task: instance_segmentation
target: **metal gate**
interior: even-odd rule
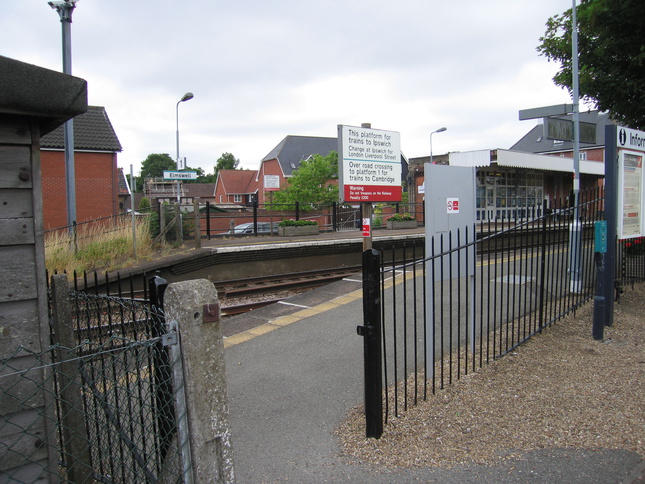
[[[175,405],[176,392],[184,388],[173,388],[173,367],[181,364],[181,358],[172,361],[168,346],[177,342],[176,335],[166,327],[163,311],[163,292],[168,284],[157,275],[149,281],[149,293],[137,298],[132,291],[128,298],[120,290],[116,296],[108,294],[93,294],[88,291],[68,291],[65,277],[61,286],[52,285],[52,339],[56,364],[53,371],[61,471],[68,482],[132,483],[137,482],[183,482],[188,469],[183,468],[181,455],[184,439],[178,439]]]

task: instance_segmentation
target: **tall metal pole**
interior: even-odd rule
[[[131,183],[130,190],[130,199],[132,219],[132,227],[133,249],[133,259],[137,259],[136,242],[136,218],[134,198],[134,192],[135,188],[132,183],[134,179],[133,170],[133,166],[131,163],[130,168],[130,179]]]
[[[570,230],[570,290],[574,293],[579,293],[582,289],[581,258],[581,231],[582,229],[579,217],[580,168],[579,129],[579,82],[578,49],[578,28],[577,23],[576,0],[572,0],[572,92],[573,114],[573,165],[574,169],[573,180],[573,187],[574,203],[573,218]]]
[[[176,103],[176,168],[178,172],[180,169],[179,141],[179,122],[178,113],[179,103],[187,101],[194,97],[193,93],[188,92]],[[180,198],[181,196],[180,188],[181,190],[181,181],[177,180],[176,184],[177,190],[177,202],[180,206],[181,202]]]
[[[74,138],[73,119],[70,119],[64,123],[64,138],[65,160],[67,215],[67,221],[71,235],[73,233],[76,222],[76,203],[75,180],[74,143]],[[72,75],[71,45],[71,32],[72,14],[75,7],[76,0],[65,0],[65,2],[59,3],[50,2],[49,5],[58,12],[62,26],[62,42],[63,74]]]
[[[576,209],[575,216],[575,220],[578,220],[577,207],[578,207],[580,186],[580,158],[579,154],[580,148],[579,121],[579,74],[578,51],[578,32],[576,6],[576,0],[572,0],[572,82],[573,126],[573,137],[574,159],[573,163],[574,169],[574,177],[573,182],[574,200]]]

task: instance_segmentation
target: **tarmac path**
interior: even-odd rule
[[[496,466],[462,465],[451,468],[385,469],[348,461],[341,457],[334,432],[351,408],[363,402],[363,383],[362,340],[356,333],[356,327],[362,324],[362,305],[360,280],[345,280],[288,299],[288,304],[274,305],[226,320],[224,324],[226,368],[236,481],[245,484],[292,482],[300,483],[337,482],[402,483],[417,482],[466,483],[640,483],[645,468],[641,456],[632,452],[617,450],[548,449],[526,453],[522,459],[510,459]]]

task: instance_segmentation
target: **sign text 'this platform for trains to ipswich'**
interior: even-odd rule
[[[367,128],[338,125],[339,153],[339,191],[342,202],[356,203],[365,202],[396,202],[401,200],[401,164],[400,133]]]

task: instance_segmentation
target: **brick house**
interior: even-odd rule
[[[264,188],[264,175],[276,175],[280,177],[280,188],[285,187],[287,178],[291,177],[299,167],[301,163],[317,154],[325,157],[332,151],[338,151],[338,141],[336,137],[321,137],[288,135],[272,150],[262,160],[256,176],[258,200],[259,203],[265,203],[266,199],[266,192]]]
[[[258,191],[258,171],[254,170],[226,170],[219,170],[215,185],[214,200],[214,204],[232,204],[245,205],[253,202],[254,198]]]
[[[119,202],[119,171],[117,167],[117,154],[122,148],[103,106],[89,106],[87,112],[74,118],[75,170],[76,204],[77,219],[79,223],[90,220],[115,215],[123,211]],[[45,230],[67,226],[65,162],[63,126],[61,126],[41,138],[42,177],[43,181],[43,217]]]
[[[278,176],[280,189],[286,187],[288,178],[292,177],[303,162],[308,160],[317,154],[325,157],[332,151],[338,151],[338,139],[334,137],[323,137],[288,135],[262,159],[258,170],[221,170],[216,181],[215,194],[215,204],[224,204],[228,203],[245,205],[257,200],[261,205],[268,202],[268,192],[264,187],[265,176]],[[401,155],[403,180],[407,177],[408,169],[408,159]]]
[[[221,170],[218,174],[215,192],[215,204],[226,203],[248,204],[256,200],[261,204],[265,203],[268,198],[264,185],[265,175],[278,176],[280,187],[285,188],[288,178],[292,176],[302,163],[316,154],[327,156],[330,152],[338,149],[338,138],[288,135],[262,159],[258,170]]]

